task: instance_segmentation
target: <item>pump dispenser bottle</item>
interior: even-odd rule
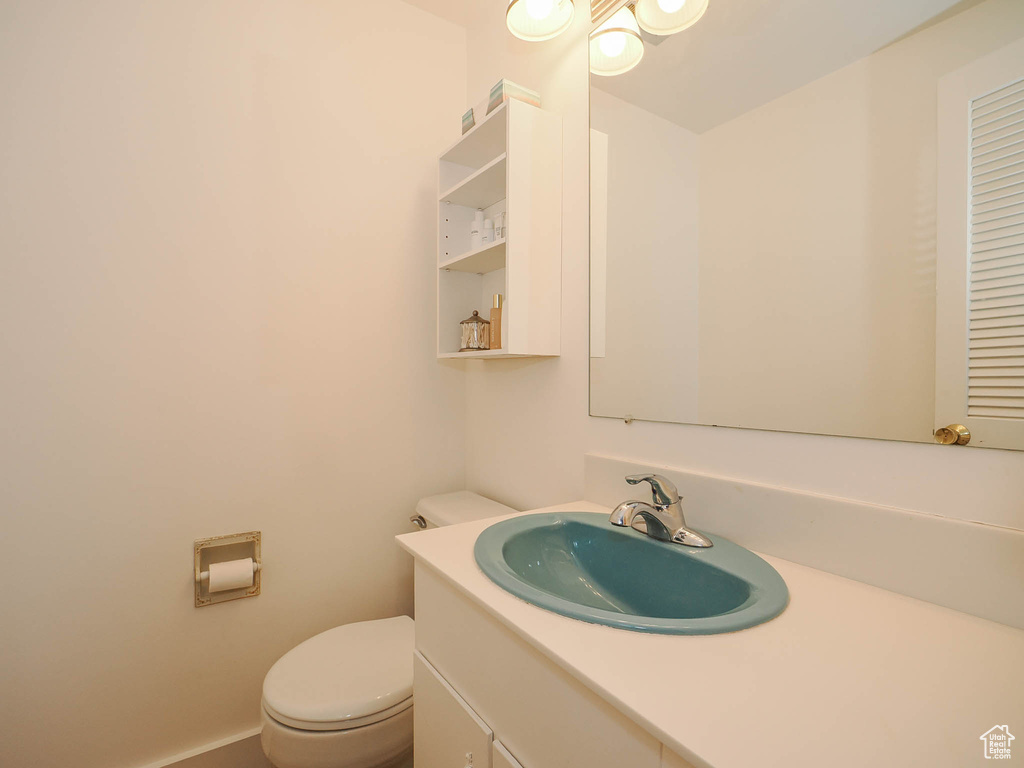
[[[471,227],[470,234],[470,250],[478,250],[483,244],[484,214],[483,209],[478,209],[474,215],[474,220]]]

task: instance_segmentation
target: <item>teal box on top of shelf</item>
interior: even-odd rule
[[[514,98],[537,107],[541,106],[540,94],[506,79],[501,79],[491,89],[487,109],[488,114],[510,98]]]
[[[490,90],[489,97],[464,113],[462,119],[462,134],[464,135],[477,125],[477,120],[482,119],[491,113],[509,99],[516,99],[537,107],[541,106],[540,95],[536,92],[526,88],[506,79],[501,79]]]

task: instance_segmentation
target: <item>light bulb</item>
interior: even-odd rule
[[[666,36],[683,31],[699,21],[705,13],[708,7],[709,0],[637,0],[635,8],[636,19],[641,29],[653,35]]]
[[[527,13],[533,20],[543,20],[550,16],[554,10],[555,0],[525,0]]]
[[[676,13],[686,4],[686,0],[657,0],[657,4],[662,11],[669,14]]]
[[[625,49],[627,42],[626,36],[623,32],[617,31],[603,33],[598,40],[601,53],[610,58],[615,58],[622,54]]]

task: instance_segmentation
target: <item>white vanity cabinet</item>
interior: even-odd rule
[[[688,764],[664,750],[660,742],[458,591],[456,587],[427,566],[416,563],[416,671],[414,680],[415,714],[415,768],[466,768],[466,753],[473,752],[472,768],[687,768]],[[478,739],[493,739],[484,758]]]

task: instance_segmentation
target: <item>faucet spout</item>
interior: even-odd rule
[[[632,527],[636,518],[641,517],[646,524],[646,533],[653,538],[663,541],[671,541],[673,533],[661,518],[657,509],[653,506],[645,502],[635,500],[631,500],[622,503],[617,506],[610,517],[610,522],[614,525],[625,527]]]
[[[641,517],[645,522],[647,535],[658,540],[701,548],[713,547],[713,542],[702,534],[687,527],[682,510],[681,499],[675,486],[667,479],[658,474],[630,475],[626,479],[631,485],[649,481],[652,488],[653,504],[635,500],[626,501],[616,507],[609,519],[612,524],[621,527],[632,527],[636,518]]]

